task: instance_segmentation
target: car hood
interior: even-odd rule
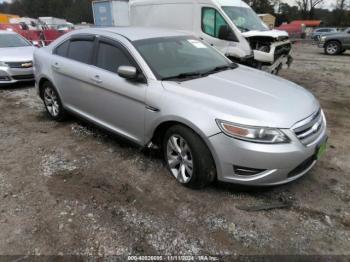
[[[276,30],[258,31],[254,31],[254,30],[252,31],[244,32],[242,33],[244,37],[248,38],[253,37],[259,36],[264,37],[270,37],[275,38],[284,37],[288,37],[288,33],[286,31]]]
[[[26,47],[19,47],[13,48],[15,47],[9,48],[0,48],[0,61],[9,62],[13,62],[32,61],[33,59],[33,55],[35,48],[36,47],[30,46]]]
[[[295,124],[311,115],[320,108],[319,102],[312,94],[303,88],[291,82],[264,72],[242,66],[239,68],[222,72],[198,79],[181,82],[173,82],[167,81],[163,82],[164,88],[168,91],[181,93],[182,99],[191,99],[192,103],[211,114],[216,118],[240,124],[279,128],[290,128]]]

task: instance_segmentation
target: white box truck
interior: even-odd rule
[[[104,0],[102,1],[93,1],[92,6],[94,21],[95,26],[129,26],[129,0]]]
[[[289,66],[293,60],[291,56],[292,47],[287,31],[271,30],[262,21],[249,5],[240,0],[130,0],[128,13],[131,26],[146,27],[160,27],[188,31],[218,49],[233,61],[244,64],[273,73],[277,73],[283,67]],[[110,16],[117,17],[120,12],[112,12]],[[121,24],[116,23],[112,25],[120,26]]]

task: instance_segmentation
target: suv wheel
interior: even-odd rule
[[[64,120],[66,116],[66,112],[63,107],[61,101],[61,100],[57,92],[51,83],[47,82],[46,81],[43,85],[42,91],[42,95],[44,103],[46,110],[51,118],[56,121],[62,121]]]
[[[189,128],[179,125],[177,125],[172,127],[166,132],[163,143],[163,153],[166,164],[171,174],[176,178],[178,182],[187,187],[194,189],[199,189],[204,187],[215,180],[216,174],[215,165],[209,150],[201,138]]]
[[[325,46],[325,53],[329,55],[336,55],[340,53],[342,49],[340,43],[339,43],[335,41],[332,41],[328,42]]]

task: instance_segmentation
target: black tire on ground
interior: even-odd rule
[[[208,148],[204,142],[199,135],[198,135],[191,129],[181,125],[175,125],[168,129],[165,134],[162,146],[164,159],[166,165],[170,173],[174,176],[171,169],[169,164],[168,151],[168,143],[172,137],[177,136],[181,137],[187,144],[192,157],[193,166],[191,179],[187,183],[183,183],[178,180],[181,184],[189,188],[194,189],[199,189],[203,188],[207,186],[215,180],[216,176],[216,170],[213,158]]]
[[[345,53],[347,50],[345,49],[341,51],[341,54]]]
[[[341,44],[339,42],[335,41],[330,41],[326,43],[324,49],[326,54],[329,55],[336,55],[340,54],[340,53],[342,49]]]
[[[46,110],[50,118],[56,121],[61,122],[65,120],[67,116],[67,113],[63,106],[60,98],[58,93],[53,85],[48,81],[47,81],[43,83],[41,90],[41,96],[43,100],[45,107]],[[54,112],[52,108],[54,104],[55,106],[55,110]],[[55,98],[53,102],[53,97]],[[49,99],[51,96],[51,100]]]

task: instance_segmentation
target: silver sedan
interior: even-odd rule
[[[293,83],[260,71],[233,63],[209,45],[192,36],[181,32],[156,29],[134,28],[99,28],[74,31],[60,38],[48,47],[36,50],[34,57],[37,90],[51,118],[62,122],[68,112],[73,113],[145,147],[156,147],[161,149],[170,174],[182,184],[191,188],[200,188],[217,179],[221,181],[249,185],[277,185],[287,183],[297,179],[306,174],[316,163],[324,153],[327,141],[325,116],[316,98],[303,88]]]
[[[17,33],[9,31],[0,31],[0,84],[12,84],[17,82],[28,81],[34,81],[33,64],[33,55],[35,48],[31,43]]]

